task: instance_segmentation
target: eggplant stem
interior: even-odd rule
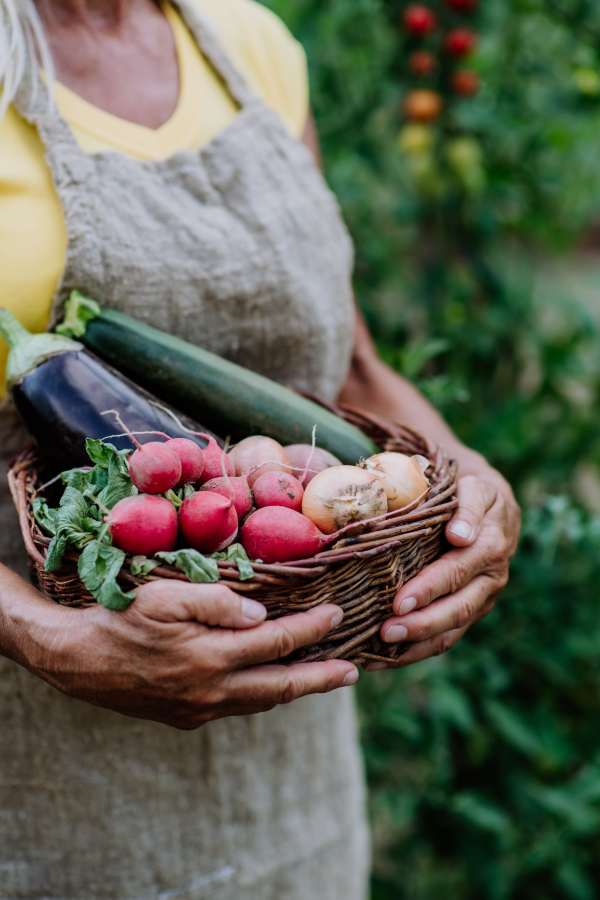
[[[9,310],[4,308],[0,308],[0,334],[8,345],[10,350],[26,339],[31,337],[31,333],[24,328],[13,313]]]

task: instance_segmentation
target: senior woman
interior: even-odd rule
[[[351,247],[337,208],[315,164],[316,141],[308,109],[306,68],[302,51],[277,18],[252,0],[179,0],[178,5],[138,0],[0,0],[0,299],[31,329],[43,330],[54,322],[72,288],[294,387],[347,401],[414,426],[443,443],[460,462],[459,509],[446,530],[453,549],[400,591],[381,634],[387,642],[415,641],[401,663],[405,666],[449,649],[470,625],[489,612],[503,587],[518,534],[518,511],[508,485],[480,456],[464,447],[417,391],[383,365],[352,306]],[[332,605],[267,624],[263,606],[214,586],[146,584],[127,612],[69,610],[49,603],[28,583],[16,516],[4,487],[0,510],[0,679],[0,895],[13,900],[154,900],[160,898],[231,900],[365,900],[369,853],[352,692],[333,690],[354,683],[359,672],[343,660],[287,668],[269,663],[295,648],[323,637],[342,614]],[[1,408],[2,450],[6,459],[27,440],[7,398]]]

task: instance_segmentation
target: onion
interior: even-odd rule
[[[262,475],[270,471],[277,471],[291,473],[292,467],[290,460],[282,445],[270,438],[258,435],[249,437],[243,440],[230,450],[228,455],[234,464],[236,476],[246,475],[251,488],[255,481]]]
[[[376,477],[363,469],[353,466],[339,466],[329,468],[315,476],[305,490],[301,512],[307,517],[325,534],[332,534],[350,524],[382,515],[387,512],[387,500],[384,488]]]
[[[361,462],[361,467],[380,481],[386,493],[389,511],[393,511],[401,509],[410,504],[428,490],[429,484],[424,474],[430,463],[424,456],[415,456],[409,457],[403,454],[392,452],[385,452],[373,456]]]
[[[341,466],[341,462],[332,454],[318,447],[313,448],[310,444],[297,444],[284,447],[293,467],[291,474],[300,481],[304,489],[312,481],[315,475],[328,468]],[[309,463],[307,475],[303,478],[307,463]]]

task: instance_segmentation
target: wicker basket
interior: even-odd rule
[[[378,634],[382,621],[390,615],[393,597],[400,587],[440,554],[443,544],[443,527],[455,509],[456,463],[448,460],[441,448],[403,426],[391,424],[348,406],[327,406],[337,414],[356,425],[383,449],[426,456],[432,463],[427,473],[431,486],[426,498],[415,508],[388,518],[361,536],[339,540],[332,548],[309,559],[288,564],[253,564],[255,578],[241,582],[236,563],[218,562],[222,582],[233,590],[258,599],[267,607],[269,619],[307,610],[326,601],[336,603],[345,610],[344,622],[320,644],[305,648],[294,655],[294,660],[312,661],[340,658],[357,663],[398,659],[409,645],[388,646],[381,640]],[[46,573],[44,564],[50,539],[41,532],[33,516],[32,502],[42,481],[41,463],[34,450],[28,447],[12,462],[8,476],[27,551],[33,562],[34,576],[41,591],[49,598],[64,605],[83,608],[96,602],[77,576],[77,552],[67,553],[63,567],[58,573]],[[118,579],[125,590],[158,579],[188,580],[181,571],[166,565],[156,568],[151,575],[141,578],[131,575],[127,560]]]

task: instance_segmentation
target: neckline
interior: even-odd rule
[[[183,16],[168,2],[163,2],[162,7],[173,34],[178,61],[180,86],[177,104],[170,118],[156,129],[134,123],[101,109],[81,97],[58,81],[55,86],[56,103],[61,116],[74,127],[108,144],[114,149],[143,160],[160,160],[168,157],[193,140],[197,128],[200,105],[199,99],[192,88],[193,44],[197,46],[207,63],[213,65],[193,31],[189,30]],[[232,99],[239,106],[239,101]]]

